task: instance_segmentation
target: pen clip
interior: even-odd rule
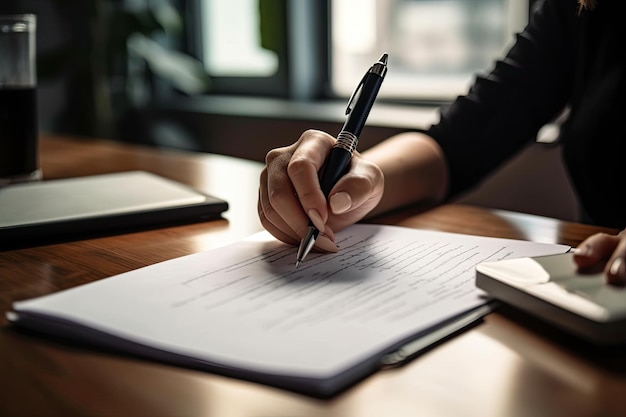
[[[357,95],[357,94],[361,89],[364,84],[365,80],[367,76],[370,72],[372,68],[370,68],[364,75],[354,91],[350,97],[348,103],[345,113],[345,115],[349,115],[351,113],[352,109],[352,105],[354,100]]]

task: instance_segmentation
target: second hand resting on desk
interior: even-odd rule
[[[323,194],[327,198],[332,188],[345,173],[349,165],[353,153],[357,147],[358,139],[373,105],[383,80],[387,72],[388,54],[383,54],[379,60],[369,68],[351,96],[346,111],[347,118],[327,159],[320,178],[320,184]],[[312,248],[319,234],[319,230],[310,222],[304,237],[300,244],[297,254],[296,268],[300,265]]]

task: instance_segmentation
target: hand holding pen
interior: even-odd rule
[[[330,191],[337,182],[345,173],[348,168],[353,154],[356,149],[360,135],[387,71],[388,54],[383,54],[381,58],[367,71],[350,98],[346,112],[347,118],[337,138],[337,142],[331,151],[324,165],[320,178],[320,186],[324,196],[328,198]],[[296,266],[298,267],[311,250],[320,232],[312,221],[307,228],[306,233],[298,248]]]
[[[311,222],[321,230],[314,244],[315,249],[325,252],[336,252],[338,248],[334,240],[334,232],[341,230],[361,220],[377,206],[382,198],[384,187],[384,177],[378,165],[355,151],[343,175],[339,177],[336,185],[330,187],[331,195],[323,193],[320,184],[320,175],[328,161],[329,155],[338,141],[336,137],[323,131],[310,129],[304,132],[297,141],[287,146],[272,149],[267,154],[265,159],[266,165],[261,174],[259,185],[258,211],[259,219],[264,228],[279,240],[291,245],[299,245]],[[359,84],[348,105],[348,119],[345,124],[350,120],[360,126],[358,133],[364,124],[386,71],[385,62],[380,61],[370,68]],[[370,77],[373,68],[375,71],[376,88],[372,89]]]

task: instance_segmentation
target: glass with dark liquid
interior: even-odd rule
[[[38,139],[36,54],[36,16],[32,14],[20,14],[18,15],[0,15],[0,186],[12,183],[41,179],[41,174],[38,158]]]

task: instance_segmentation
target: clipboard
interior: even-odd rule
[[[626,288],[607,285],[601,268],[587,271],[579,271],[572,258],[574,254],[569,253],[535,257],[528,257],[481,263],[476,266],[476,285],[492,297],[515,307],[568,332],[595,345],[604,346],[626,344]]]
[[[52,240],[63,240],[86,237],[95,234],[112,234],[141,228],[158,227],[183,222],[196,222],[219,218],[228,208],[228,203],[224,200],[198,191],[181,183],[144,171],[130,171],[115,173],[14,184],[0,188],[0,248]]]

